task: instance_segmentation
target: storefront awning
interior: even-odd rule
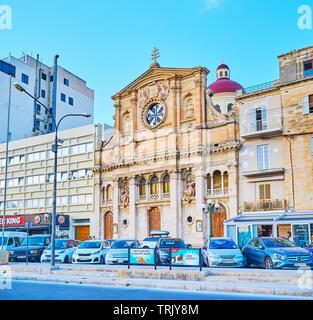
[[[275,212],[262,212],[246,213],[225,221],[224,224],[226,225],[248,223],[246,224],[267,223],[274,223],[272,224],[283,223],[302,222],[304,221],[313,223],[313,211],[301,212],[294,212],[279,211]]]

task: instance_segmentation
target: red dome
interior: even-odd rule
[[[228,66],[226,64],[222,64],[216,69],[218,70],[222,69],[226,69],[230,70]]]
[[[238,83],[234,81],[227,79],[223,78],[225,79],[219,79],[215,82],[211,84],[208,88],[216,94],[221,93],[226,93],[235,92],[238,90],[243,90],[243,87]]]

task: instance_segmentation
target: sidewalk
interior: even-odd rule
[[[303,280],[304,274],[296,270],[274,270],[252,269],[205,269],[201,272],[198,270],[192,270],[187,268],[181,269],[176,268],[170,272],[166,267],[155,270],[149,267],[133,267],[129,270],[124,266],[74,265],[58,265],[52,268],[48,265],[34,264],[27,266],[24,264],[14,264],[9,266],[12,272],[13,280],[24,280],[65,283],[88,284],[106,286],[130,286],[140,288],[174,289],[179,290],[234,293],[258,294],[289,296],[308,298],[313,298],[313,286],[303,287]]]

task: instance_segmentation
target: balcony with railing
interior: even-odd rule
[[[223,197],[227,197],[229,194],[229,189],[227,188],[225,189],[214,189],[210,190],[212,189],[207,190],[207,196],[209,197],[216,198]]]
[[[139,196],[137,201],[140,202],[147,202],[164,201],[169,201],[171,198],[170,193],[158,193],[158,194],[140,195]]]
[[[247,139],[251,139],[264,137],[277,136],[281,135],[283,130],[282,125],[282,119],[280,114],[276,111],[267,112],[263,110],[259,115],[259,110],[251,110],[249,115],[244,115],[241,120],[240,130],[242,138]]]
[[[287,206],[287,204],[286,200],[260,200],[262,201],[250,202],[243,202],[243,212],[249,212],[268,211],[279,211],[286,210]]]

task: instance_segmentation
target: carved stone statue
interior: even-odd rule
[[[138,107],[142,107],[146,104],[148,100],[154,98],[154,99],[158,99],[164,101],[166,100],[169,94],[169,85],[168,81],[159,81],[158,83],[154,82],[149,86],[138,90]]]
[[[196,185],[194,181],[188,180],[183,193],[183,200],[188,202],[190,203],[195,197],[196,192],[195,187]]]
[[[129,205],[129,190],[128,188],[124,188],[124,189],[121,196],[121,202],[124,208],[128,207]]]

